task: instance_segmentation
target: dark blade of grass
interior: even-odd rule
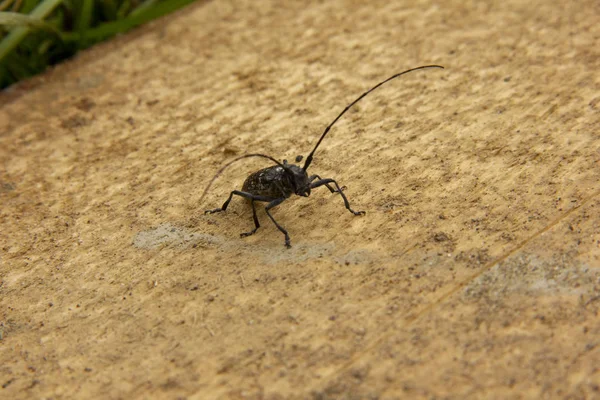
[[[76,30],[80,32],[84,32],[90,27],[92,19],[92,15],[94,6],[94,0],[81,0],[81,4],[78,16],[76,20]]]
[[[81,2],[79,10],[79,14],[76,19],[76,30],[80,36],[78,48],[82,49],[87,47],[86,42],[86,33],[89,29],[91,24],[92,18],[92,14],[94,7],[94,0],[81,0]]]
[[[119,20],[125,18],[126,15],[128,15],[132,8],[131,2],[128,0],[124,0],[118,8],[117,17],[116,19]]]
[[[25,14],[28,14],[38,6],[39,0],[24,0],[21,6],[18,11]]]
[[[116,3],[115,0],[105,0],[100,2],[101,14],[101,18],[104,20],[113,20],[117,19],[117,14],[118,8]]]
[[[152,7],[159,1],[157,0],[147,0],[147,1],[143,3],[133,10],[131,11],[131,15],[133,16],[139,14]]]
[[[23,39],[30,31],[30,28],[21,26],[14,29],[0,42],[0,62],[13,50],[14,50]],[[61,2],[63,0],[46,0],[37,7],[31,12],[30,17],[37,18],[41,20],[51,13]],[[25,2],[24,8],[30,2]]]
[[[27,15],[14,12],[0,12],[0,25],[7,27],[24,27],[34,29],[40,29],[49,31],[54,33],[60,36],[60,32],[52,26],[41,19]]]
[[[78,51],[117,34],[125,32],[139,25],[174,11],[191,3],[196,0],[15,0],[8,8],[19,8],[20,13],[29,12],[24,18],[22,26],[13,29],[0,43],[0,89],[5,87],[16,81],[42,71],[48,66],[74,55]],[[46,29],[52,29],[59,34],[48,34],[46,30],[39,30],[42,26]],[[26,18],[37,18],[26,23]]]
[[[150,8],[146,8],[137,13],[133,12],[128,16],[120,20],[112,22],[106,23],[96,28],[92,28],[85,33],[86,39],[95,42],[102,40],[119,33],[122,33],[151,20],[162,16],[172,12],[186,5],[190,4],[197,0],[172,0],[159,3]],[[65,33],[62,38],[67,42],[72,41],[78,42],[81,36],[77,33]]]

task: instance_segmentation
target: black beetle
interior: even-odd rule
[[[215,179],[230,165],[242,159],[253,157],[262,157],[273,161],[276,165],[262,169],[251,174],[245,181],[241,191],[237,190],[232,191],[222,207],[211,210],[206,210],[204,214],[226,211],[226,210],[234,194],[250,200],[253,212],[253,218],[255,227],[252,231],[241,233],[241,237],[249,236],[255,233],[260,226],[256,212],[255,201],[267,202],[265,209],[266,213],[280,231],[285,235],[285,247],[291,247],[288,232],[274,219],[269,210],[280,204],[293,194],[305,197],[310,196],[312,189],[325,185],[333,193],[339,193],[342,197],[346,208],[355,215],[364,215],[365,211],[355,211],[351,209],[347,197],[336,181],[332,179],[323,179],[317,175],[308,176],[307,170],[311,163],[315,152],[331,128],[346,111],[368,94],[383,84],[404,74],[417,70],[429,68],[444,68],[438,65],[427,65],[410,69],[394,75],[378,84],[364,93],[346,107],[327,127],[306,160],[303,167],[289,163],[285,160],[281,163],[272,157],[261,154],[247,154],[236,158],[222,167],[209,183],[201,197],[200,203],[205,196]],[[299,164],[303,157],[298,155],[295,161]]]

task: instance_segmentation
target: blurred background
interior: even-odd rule
[[[141,24],[169,13],[191,3],[196,0],[0,0],[0,88],[5,88],[15,82],[44,71],[47,67],[72,56],[79,51],[120,33],[125,32]]]

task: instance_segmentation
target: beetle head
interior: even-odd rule
[[[287,163],[287,160],[283,160],[283,165],[285,169],[290,184],[293,189],[295,194],[301,196],[306,197],[310,196],[311,191],[309,178],[307,172],[302,168],[296,165]],[[297,162],[303,157],[299,156],[295,158]]]

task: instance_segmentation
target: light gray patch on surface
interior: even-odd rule
[[[341,256],[335,258],[335,260],[338,264],[345,265],[356,265],[367,264],[373,261],[377,258],[371,251],[364,249],[359,249],[355,250],[352,250],[345,254]]]
[[[532,296],[539,295],[570,295],[577,296],[594,294],[596,285],[600,280],[600,271],[587,265],[565,260],[565,258],[556,258],[549,260],[541,258],[534,254],[524,254],[517,257],[510,258],[501,264],[496,265],[469,284],[465,289],[464,294],[466,298],[476,298],[483,295],[492,298],[505,297],[509,293],[518,293]]]
[[[142,249],[153,249],[163,245],[179,246],[184,247],[193,247],[194,245],[207,246],[216,245],[221,243],[222,239],[213,235],[202,233],[193,232],[185,228],[176,226],[169,223],[164,223],[154,228],[144,231],[138,232],[133,239],[133,246]]]

